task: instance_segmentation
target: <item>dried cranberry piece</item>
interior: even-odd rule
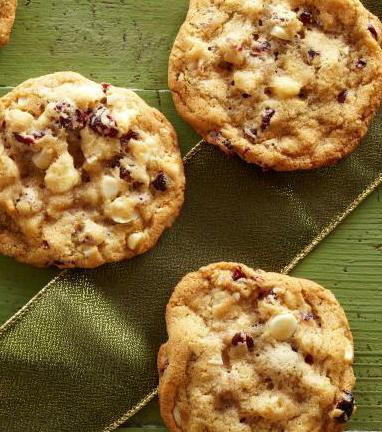
[[[275,114],[276,112],[275,110],[270,108],[266,108],[263,114],[262,118],[261,129],[264,130],[268,128],[271,122],[271,120]]]
[[[234,335],[231,342],[233,346],[237,346],[240,344],[246,343],[247,347],[247,348],[249,351],[253,351],[254,347],[254,342],[253,338],[249,335],[243,332],[239,332]]]
[[[122,145],[127,145],[132,139],[136,140],[140,138],[140,135],[136,132],[131,130],[125,134],[121,136],[120,140]]]
[[[272,289],[271,290],[268,294],[267,293],[266,300],[269,303],[278,299],[277,293]]]
[[[313,313],[309,312],[305,312],[301,314],[301,319],[304,321],[308,321],[313,320],[315,319],[315,315]]]
[[[227,149],[231,151],[233,148],[232,142],[228,139],[224,139],[222,142],[222,143]]]
[[[120,178],[128,182],[132,180],[131,174],[128,170],[123,167],[120,167]]]
[[[106,93],[107,91],[111,86],[109,83],[102,83],[101,85],[103,89],[103,92]]]
[[[307,26],[308,25],[313,24],[314,21],[313,18],[312,14],[308,11],[306,10],[300,14],[299,18],[302,23]]]
[[[378,33],[374,26],[370,25],[369,24],[368,29],[369,31],[372,35],[374,39],[378,41]]]
[[[311,354],[307,354],[305,357],[305,359],[304,359],[307,364],[312,365],[314,363],[314,359],[312,355]]]
[[[360,69],[364,69],[367,65],[367,61],[362,59],[358,59],[355,64],[356,68]]]
[[[257,41],[256,45],[251,51],[251,56],[258,56],[263,53],[269,51],[271,51],[272,47],[271,43],[269,41],[265,40],[260,40],[258,41]]]
[[[87,118],[87,113],[83,112],[75,107],[71,104],[66,102],[61,102],[56,105],[54,109],[60,114],[59,119],[60,126],[66,129],[81,130],[86,126]]]
[[[153,186],[156,190],[161,191],[163,192],[167,190],[167,179],[164,173],[162,171],[161,174],[160,172],[152,183]]]
[[[246,99],[251,97],[251,95],[247,93],[243,93],[242,96],[242,97]]]
[[[244,343],[246,341],[246,337],[245,333],[241,332],[240,333],[236,333],[233,337],[231,342],[233,346],[237,346],[240,343]]]
[[[254,341],[253,339],[250,335],[246,335],[246,344],[249,351],[253,351],[254,347]]]
[[[238,280],[247,278],[246,274],[245,274],[241,268],[242,267],[237,267],[233,272],[232,277],[233,281],[238,281]]]
[[[117,125],[115,121],[110,114],[107,108],[103,106],[99,106],[96,110],[89,118],[89,127],[96,133],[102,136],[112,138],[117,138],[119,131],[118,133]]]
[[[340,104],[344,104],[346,101],[348,95],[348,91],[346,90],[341,91],[338,95],[337,98],[337,99]]]
[[[344,413],[340,416],[335,418],[338,423],[345,423],[349,420],[352,415],[354,411],[354,397],[351,391],[344,391],[342,397],[342,399],[337,403],[336,408]]]
[[[320,53],[319,52],[312,49],[309,49],[308,52],[309,58],[310,56],[313,60],[316,57],[320,56]]]
[[[30,145],[34,144],[35,140],[34,136],[18,133],[13,133],[14,137],[17,141],[26,145]]]
[[[257,129],[253,128],[245,128],[244,131],[244,135],[253,143],[255,143],[257,139]]]
[[[44,131],[41,131],[33,133],[33,137],[37,140],[38,140],[44,137],[45,135],[46,137],[46,132]]]

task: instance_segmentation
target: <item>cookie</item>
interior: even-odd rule
[[[24,262],[39,266],[55,265],[61,268],[76,267],[95,267],[105,263],[126,259],[145,252],[154,246],[165,228],[171,226],[180,211],[184,198],[185,181],[182,161],[174,129],[161,113],[150,107],[132,91],[107,84],[97,84],[75,73],[62,72],[26,81],[0,100],[0,252]]]
[[[315,283],[278,274],[252,270],[244,265],[231,263],[219,263],[210,265],[188,275],[177,285],[167,307],[166,319],[169,339],[161,348],[158,357],[160,380],[159,392],[161,413],[165,423],[171,432],[207,431],[212,432],[230,431],[235,432],[340,432],[355,410],[352,391],[355,381],[352,368],[353,356],[353,340],[345,314],[335,298],[331,293]]]
[[[15,18],[17,4],[17,0],[0,0],[0,47],[8,43],[11,32]]]
[[[382,95],[382,24],[356,0],[196,0],[191,0],[188,15],[177,37],[171,54],[169,70],[169,84],[177,110],[208,142],[217,146],[225,152],[238,155],[246,161],[270,169],[281,171],[315,168],[335,163],[353,151],[367,131],[368,125],[380,103]]]

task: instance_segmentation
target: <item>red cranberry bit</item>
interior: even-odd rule
[[[354,411],[354,397],[351,391],[344,391],[342,397],[342,399],[337,403],[336,408],[343,412],[342,416],[336,417],[336,421],[339,423],[345,423],[349,420],[352,415]]]
[[[266,302],[272,302],[277,300],[278,298],[277,294],[272,288],[271,290],[266,297]]]
[[[243,93],[242,96],[242,97],[246,99],[251,97],[251,95],[247,93]]]
[[[34,136],[18,133],[14,133],[14,136],[17,141],[26,145],[30,145],[34,144],[35,140]]]
[[[140,136],[138,133],[131,130],[127,133],[121,136],[120,140],[122,145],[127,145],[132,139],[136,140],[140,138]]]
[[[320,56],[320,53],[319,52],[312,49],[309,49],[308,52],[309,58],[310,56],[313,60],[316,57]]]
[[[232,278],[235,282],[241,279],[245,279],[247,277],[245,273],[244,273],[240,267],[239,267],[235,269],[232,275]]]
[[[312,24],[313,24],[313,17],[311,13],[305,10],[305,11],[302,12],[299,17],[300,21],[306,26]]]
[[[253,351],[254,347],[254,342],[253,338],[249,335],[244,333],[245,332],[239,332],[241,333],[236,333],[233,337],[231,342],[233,346],[237,346],[240,344],[246,343],[247,347],[247,348],[249,351]]]
[[[233,148],[232,142],[228,139],[224,139],[222,142],[222,143],[227,149],[231,151]]]
[[[39,131],[41,132],[37,132],[33,134],[33,137],[37,140],[38,140],[42,138],[46,135],[46,132],[44,131]]]
[[[337,98],[337,99],[340,104],[344,104],[346,101],[348,95],[348,91],[346,90],[341,91],[338,95]]]
[[[164,192],[167,190],[167,179],[164,173],[162,171],[161,174],[160,172],[152,183],[153,186],[156,190]]]
[[[6,128],[6,120],[3,120],[0,127],[0,130],[5,130]]]
[[[359,59],[357,60],[355,65],[357,69],[364,69],[367,65],[367,61],[366,61],[362,59]]]
[[[252,49],[251,54],[251,56],[258,56],[266,52],[271,51],[272,47],[271,43],[269,41],[265,40],[257,41],[256,46]]]
[[[102,83],[101,85],[103,89],[103,92],[106,93],[108,89],[109,89],[111,85],[107,83]]]
[[[244,134],[247,139],[253,143],[255,143],[257,139],[257,129],[253,128],[245,128],[244,130]]]
[[[306,321],[310,321],[315,319],[315,315],[312,313],[310,312],[306,312],[301,314],[301,320]]]
[[[108,108],[101,106],[96,109],[96,110],[91,116],[89,120],[89,127],[96,133],[102,136],[112,138],[116,138],[118,134],[117,124],[116,123],[109,113]]]
[[[374,39],[378,41],[378,33],[374,26],[370,25],[369,24],[368,29],[369,31],[372,35]]]
[[[246,342],[247,348],[249,351],[253,351],[254,349],[254,341],[252,337],[248,335],[246,335]]]
[[[246,337],[245,333],[241,332],[240,333],[236,333],[233,337],[231,342],[233,346],[238,346],[239,343],[244,343],[246,341]]]
[[[132,180],[131,174],[128,170],[121,166],[120,167],[120,178],[128,182]]]
[[[85,127],[87,120],[87,114],[76,108],[69,103],[65,102],[61,102],[56,105],[54,109],[60,114],[59,118],[59,122],[62,127],[66,129],[79,130],[83,129]]]
[[[305,362],[310,365],[312,365],[314,363],[314,359],[312,355],[311,354],[307,354],[305,357]]]
[[[270,108],[266,108],[263,114],[262,119],[261,128],[263,131],[269,127],[271,122],[271,120],[275,114],[275,110],[274,110]]]

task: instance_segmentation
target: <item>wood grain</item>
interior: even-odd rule
[[[188,0],[64,0],[22,0],[20,4],[11,44],[0,51],[0,96],[25,79],[60,70],[75,70],[90,78],[136,89],[143,98],[166,114],[176,127],[184,154],[200,139],[176,114],[167,89],[167,68],[168,54],[174,38],[186,12]],[[294,271],[295,275],[313,279],[332,289],[344,307],[350,320],[356,343],[356,371],[358,379],[356,393],[359,409],[349,428],[382,432],[382,187],[370,197]],[[5,321],[32,297],[55,274],[56,270],[37,270],[17,263],[7,258],[0,258],[0,322]],[[138,432],[157,426],[156,431],[163,432],[156,400],[135,416],[121,431]]]

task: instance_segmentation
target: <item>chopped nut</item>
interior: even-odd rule
[[[289,339],[296,332],[298,324],[296,317],[291,313],[284,313],[279,315],[274,316],[268,323],[268,329],[271,335],[276,339],[280,341],[285,341]]]

